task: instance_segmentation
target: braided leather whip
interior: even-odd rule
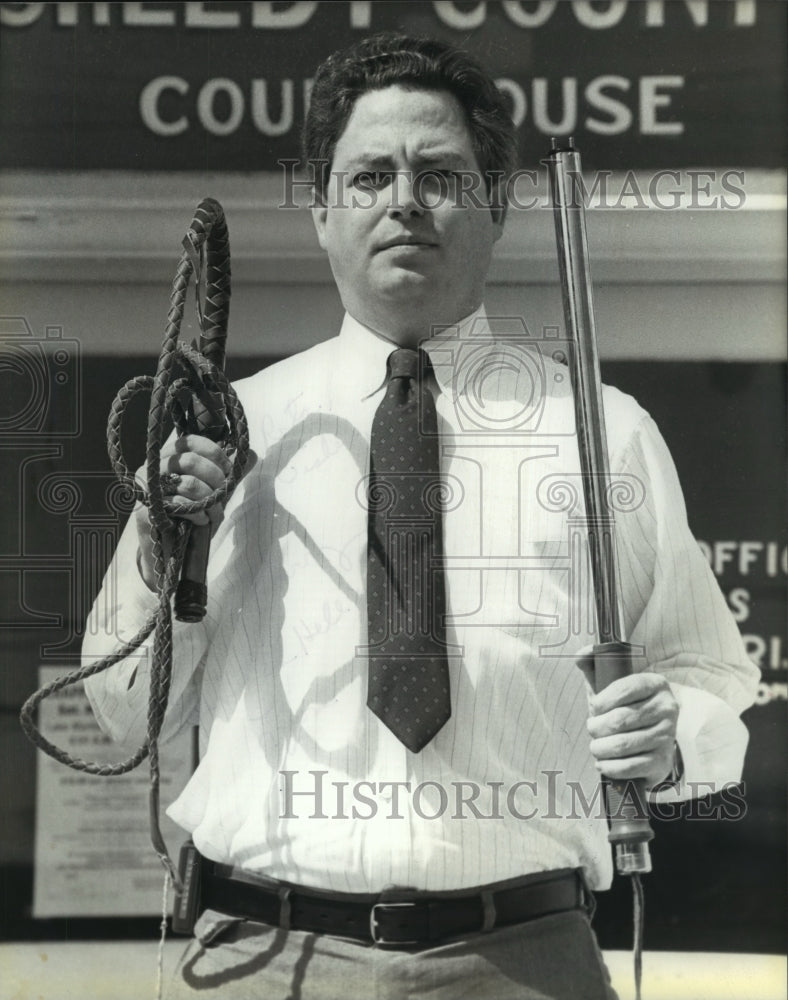
[[[135,499],[148,506],[158,606],[137,634],[107,657],[57,678],[31,695],[21,709],[20,721],[25,734],[41,750],[70,768],[99,776],[112,776],[130,772],[148,756],[150,769],[150,829],[153,846],[178,891],[181,881],[163,840],[159,820],[159,760],[158,741],[168,701],[172,669],[172,606],[174,594],[176,616],[187,622],[201,620],[205,606],[204,574],[211,525],[194,525],[178,515],[206,510],[217,503],[224,504],[243,475],[249,452],[248,428],[241,403],[223,372],[230,292],[230,261],[228,233],[221,204],[211,198],[201,202],[183,242],[184,249],[174,279],[165,333],[155,376],[137,376],[124,385],[113,401],[107,431],[108,453],[117,477]],[[75,757],[46,739],[32,719],[39,703],[56,692],[109,668],[139,648],[153,632],[147,739],[129,758],[109,765]],[[160,453],[170,415],[177,434],[202,433],[221,443],[233,467],[225,483],[202,501],[169,500],[163,493],[160,470]],[[146,454],[147,489],[143,489],[124,461],[120,441],[123,412],[131,399],[143,391],[150,391]],[[201,331],[200,351],[178,340],[189,282],[194,274]],[[195,563],[201,563],[202,579],[181,581],[181,570],[188,562],[193,577]],[[199,294],[204,261],[206,265],[205,309],[201,308]]]

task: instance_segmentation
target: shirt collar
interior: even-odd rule
[[[351,384],[358,387],[360,397],[365,397],[374,393],[385,384],[386,360],[398,345],[355,319],[349,313],[345,313],[339,336],[340,343],[344,356],[343,368]],[[490,342],[490,329],[483,303],[475,311],[454,324],[441,328],[420,345],[432,359],[437,382],[441,391],[454,395],[453,367],[445,363],[448,343],[462,339],[479,337]]]

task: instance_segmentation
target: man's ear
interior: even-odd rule
[[[313,198],[313,204],[311,209],[313,222],[315,227],[320,247],[325,250],[326,248],[326,238],[325,233],[326,229],[327,207],[325,203],[325,199],[315,190]]]

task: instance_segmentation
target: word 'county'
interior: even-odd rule
[[[346,5],[308,0],[277,6],[274,2],[259,0],[240,4],[225,3],[221,5],[198,2],[171,5],[134,2],[80,4],[71,2],[14,4],[0,6],[0,24],[12,27],[26,27],[48,13],[59,27],[73,27],[86,21],[99,28],[119,24],[133,27],[168,28],[178,27],[217,30],[249,27],[266,30],[290,30],[299,28],[309,22],[320,7],[331,9],[334,17],[338,7],[345,6],[350,28],[367,30],[373,26],[373,3],[369,0],[350,0]],[[684,0],[683,5],[673,0],[610,0],[601,9],[590,0],[570,0],[569,7],[577,23],[584,28],[602,30],[615,27],[632,13],[645,28],[665,27],[667,13],[673,23],[689,23],[695,28],[708,26],[710,9],[714,23],[722,15],[727,21],[731,13],[733,27],[750,27],[757,22],[756,0],[714,0]],[[549,22],[559,7],[558,0],[541,0],[525,3],[520,0],[501,0],[500,5],[482,1],[461,6],[450,0],[434,0],[429,6],[439,22],[457,30],[477,28],[484,24],[495,6],[512,25],[525,29],[539,28]]]

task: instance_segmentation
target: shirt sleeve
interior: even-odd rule
[[[133,514],[124,530],[87,621],[82,648],[83,665],[95,662],[115,652],[122,644],[131,640],[155,616],[158,596],[146,586],[137,566],[137,534]],[[83,685],[101,729],[115,741],[130,749],[140,746],[147,739],[149,693],[153,652],[152,632],[134,652],[116,664],[86,679]],[[172,677],[167,710],[160,736],[162,742],[172,738],[185,727],[197,722],[197,678],[207,644],[203,624],[173,624],[173,650]]]
[[[679,785],[656,793],[657,800],[664,801],[708,793],[740,779],[749,734],[738,716],[754,702],[760,672],[747,656],[741,636],[711,570],[689,528],[684,500],[672,458],[653,420],[645,414],[616,466],[633,489],[632,508],[616,514],[616,540],[625,621],[630,642],[642,648],[641,668],[665,675],[680,706],[677,736],[685,770]]]

